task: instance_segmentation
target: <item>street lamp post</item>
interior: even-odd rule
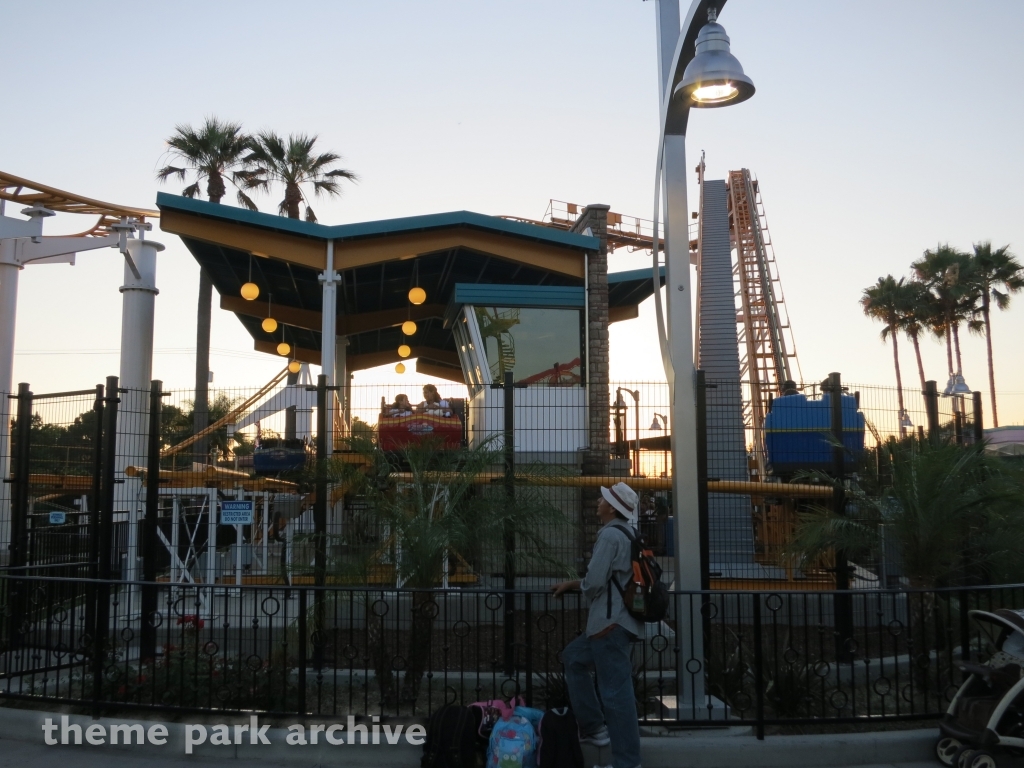
[[[730,51],[730,40],[716,18],[727,0],[693,0],[681,27],[678,0],[657,0],[657,10],[660,110],[659,162],[655,194],[654,279],[657,318],[662,357],[671,393],[672,504],[675,519],[676,553],[675,587],[682,591],[698,591],[701,587],[701,560],[693,344],[685,144],[685,134],[690,108],[713,108],[741,102],[753,96],[754,86]],[[725,712],[709,709],[711,702],[705,694],[702,618],[700,611],[703,600],[683,598],[679,603],[675,643],[679,653],[677,681],[677,718],[723,717]],[[667,313],[661,308],[658,222],[662,212],[659,199],[664,192]]]
[[[633,472],[634,476],[640,476],[640,428],[639,405],[640,394],[639,390],[629,390],[628,388],[618,387],[616,393],[616,406],[625,408],[625,403],[622,397],[622,391],[627,393],[635,400],[635,431],[636,437],[635,441],[633,467]]]
[[[668,416],[655,412],[653,420],[650,429],[653,431],[659,431],[668,427],[669,421]],[[665,469],[661,476],[666,478],[668,475],[668,459],[667,450],[664,453],[664,463]]]

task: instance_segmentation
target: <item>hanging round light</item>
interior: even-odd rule
[[[296,360],[291,360],[288,365],[288,371],[293,374],[299,373],[301,369],[301,363]]]
[[[413,320],[408,320],[402,323],[401,329],[403,334],[407,336],[414,335],[417,331],[417,325]]]
[[[252,280],[252,254],[249,255],[248,274],[248,281],[241,286],[240,293],[243,298],[250,301],[255,300],[259,295],[259,288]]]
[[[399,362],[395,367],[396,373],[400,374],[404,374],[406,367],[403,363]]]
[[[424,289],[418,286],[411,289],[408,294],[409,301],[414,305],[420,305],[424,303],[427,297],[427,295]]]
[[[291,346],[286,342],[282,342],[277,345],[277,353],[282,356],[288,356],[291,351]]]
[[[278,322],[273,318],[272,303],[272,294],[268,294],[268,302],[267,317],[262,321],[261,326],[264,331],[268,333],[274,333],[278,327]]]
[[[411,356],[411,348],[408,344],[403,344],[398,347],[398,353],[401,357],[405,358]]]

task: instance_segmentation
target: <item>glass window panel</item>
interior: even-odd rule
[[[513,370],[517,383],[541,386],[582,386],[581,364],[582,352],[580,310],[574,309],[475,307],[475,313],[493,381],[502,381],[506,370]]]
[[[476,363],[473,345],[471,341],[466,318],[460,314],[458,321],[454,325],[454,333],[461,366],[468,379],[469,386],[474,393],[482,386],[483,382],[482,372]]]

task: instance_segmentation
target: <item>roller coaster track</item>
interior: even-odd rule
[[[739,332],[741,379],[749,388],[749,394],[744,399],[744,418],[746,426],[753,431],[753,443],[760,473],[764,477],[763,426],[769,394],[779,394],[786,380],[800,380],[800,376],[794,377],[791,362],[800,370],[795,347],[758,183],[747,168],[729,173],[729,207],[732,244],[736,248],[735,281],[740,297]]]

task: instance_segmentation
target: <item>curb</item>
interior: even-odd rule
[[[727,728],[717,731],[681,731],[669,736],[642,737],[643,768],[806,768],[858,766],[907,762],[926,762],[934,759],[933,746],[938,736],[935,728],[868,733],[770,736],[759,742],[747,728]],[[309,766],[313,763],[330,764],[343,760],[346,768],[414,768],[419,765],[422,747],[407,743],[403,732],[400,744],[389,745],[381,733],[380,744],[329,745],[321,732],[318,745],[287,745],[287,728],[271,728],[265,733],[271,744],[251,745],[246,734],[242,744],[221,746],[206,743],[195,747],[192,755],[185,754],[187,723],[163,723],[167,730],[167,744],[55,745],[54,758],[83,751],[139,757],[194,760],[240,760]],[[59,726],[65,714],[0,707],[0,740],[11,740],[45,746],[42,727],[47,717]],[[145,730],[160,720],[102,718],[95,720],[83,715],[67,715],[69,723],[85,728],[100,724],[109,735],[111,725],[140,725]],[[611,761],[610,749],[584,748],[588,764]],[[224,718],[232,724],[239,718]]]

